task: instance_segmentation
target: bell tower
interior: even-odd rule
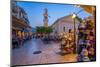
[[[44,15],[43,13],[44,19],[43,18],[44,26],[44,27],[48,27],[48,9],[46,7],[44,10]]]

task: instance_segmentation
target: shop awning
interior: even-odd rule
[[[95,6],[91,6],[87,5],[89,6],[83,5],[81,5],[82,8],[89,13],[91,13],[92,14],[95,9]]]

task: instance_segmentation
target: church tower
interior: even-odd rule
[[[43,18],[44,26],[44,27],[48,27],[48,9],[46,7],[44,10],[44,15],[43,13],[44,19]]]

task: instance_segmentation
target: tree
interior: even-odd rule
[[[42,34],[49,34],[53,31],[51,27],[45,27],[41,26],[43,27],[38,27],[36,28],[36,32]]]
[[[45,31],[48,35],[49,34],[53,31],[51,27],[47,27],[46,29],[45,27]]]

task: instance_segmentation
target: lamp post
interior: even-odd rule
[[[83,11],[85,10],[83,9],[82,9],[76,13],[73,13],[72,16],[74,24],[74,45],[75,45],[74,49],[74,53],[77,53],[77,49],[76,38],[76,22],[75,21],[77,20],[75,20],[77,16],[77,14],[78,14]]]
[[[76,47],[76,25],[75,21],[76,15],[77,14],[73,13],[72,18],[73,18],[74,26],[74,45],[75,45],[74,49],[74,53],[76,53],[77,52]]]

